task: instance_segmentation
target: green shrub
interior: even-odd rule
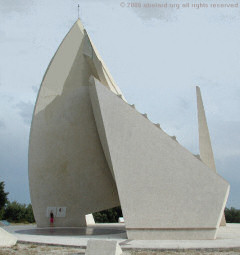
[[[21,204],[15,201],[11,202],[8,202],[6,208],[5,207],[4,217],[7,221],[11,222],[20,223],[31,223],[35,222],[33,214],[32,207],[30,204],[27,207],[25,204]]]
[[[114,223],[118,222],[118,218],[121,217],[122,217],[122,212],[121,207],[116,207],[111,209],[110,209],[99,212],[94,213],[93,216],[96,223]]]
[[[8,198],[7,197],[9,193],[5,192],[4,188],[5,186],[4,182],[0,182],[0,220],[2,220],[4,215],[5,207],[8,201]]]
[[[225,207],[225,212],[226,222],[229,223],[240,223],[240,210],[236,209],[232,207],[230,209],[226,208]]]

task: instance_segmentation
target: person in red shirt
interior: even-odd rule
[[[50,227],[53,227],[54,221],[54,215],[52,211],[50,213]]]

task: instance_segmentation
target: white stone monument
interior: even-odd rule
[[[59,217],[55,216],[54,227],[77,227],[86,226],[86,215],[121,205],[127,233],[128,239],[214,239],[220,224],[229,191],[229,184],[214,171],[211,171],[212,166],[204,159],[200,145],[200,160],[161,129],[159,124],[154,124],[148,119],[146,114],[142,114],[136,111],[135,107],[128,104],[90,39],[80,20],[77,20],[59,47],[48,67],[42,82],[36,103],[31,128],[29,147],[29,178],[31,199],[36,221],[39,227],[49,227],[49,216],[45,214],[49,207],[56,208],[56,212]],[[209,133],[204,139],[203,143],[204,151],[210,148],[207,144]],[[212,157],[208,152],[207,156],[211,161]],[[206,133],[206,127],[200,129]]]

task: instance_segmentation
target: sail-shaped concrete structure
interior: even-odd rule
[[[50,64],[43,79],[37,99],[32,122],[29,147],[29,178],[31,198],[35,217],[38,226],[46,228],[49,224],[49,215],[52,211],[55,215],[55,227],[77,227],[86,225],[85,215],[95,212],[121,205],[125,222],[128,238],[133,239],[215,239],[229,192],[229,184],[205,163],[197,158],[177,142],[175,137],[171,137],[162,130],[159,124],[154,124],[148,119],[146,114],[141,114],[132,106],[128,104],[106,67],[79,19],[73,26],[59,47]]]
[[[199,139],[199,143],[200,157],[203,162],[211,169],[216,172],[216,168],[215,163],[214,156],[212,148],[211,141],[206,118],[204,107],[201,94],[200,87],[196,86],[197,103],[198,113],[198,119]],[[222,226],[226,226],[225,214],[224,216],[224,213],[220,225]]]
[[[116,186],[103,152],[96,127],[88,91],[89,78],[92,74],[114,93],[122,94],[118,88],[89,38],[80,20],[77,20],[59,47],[48,67],[42,82],[39,92],[34,112],[31,129],[29,149],[29,172],[30,192],[35,218],[38,226],[45,227],[49,225],[49,220],[46,216],[47,208],[66,209],[66,217],[55,217],[55,226],[86,226],[85,215],[120,205]]]

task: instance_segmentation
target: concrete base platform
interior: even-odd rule
[[[157,230],[148,229],[144,230],[144,229],[139,230],[137,229],[131,230],[127,229],[127,235],[129,239],[146,240],[186,240],[184,239],[191,240],[206,240],[206,239],[210,240],[214,240],[216,236],[216,229],[155,229]]]
[[[240,248],[240,224],[229,224],[225,227],[221,227],[218,231],[216,240],[133,240],[127,239],[125,228],[124,224],[96,224],[86,228],[54,228],[42,229],[38,228],[34,225],[21,225],[4,227],[5,230],[17,237],[18,242],[22,242],[53,245],[70,246],[85,248],[89,239],[100,239],[117,240],[123,250],[168,250],[191,249],[219,249]]]

